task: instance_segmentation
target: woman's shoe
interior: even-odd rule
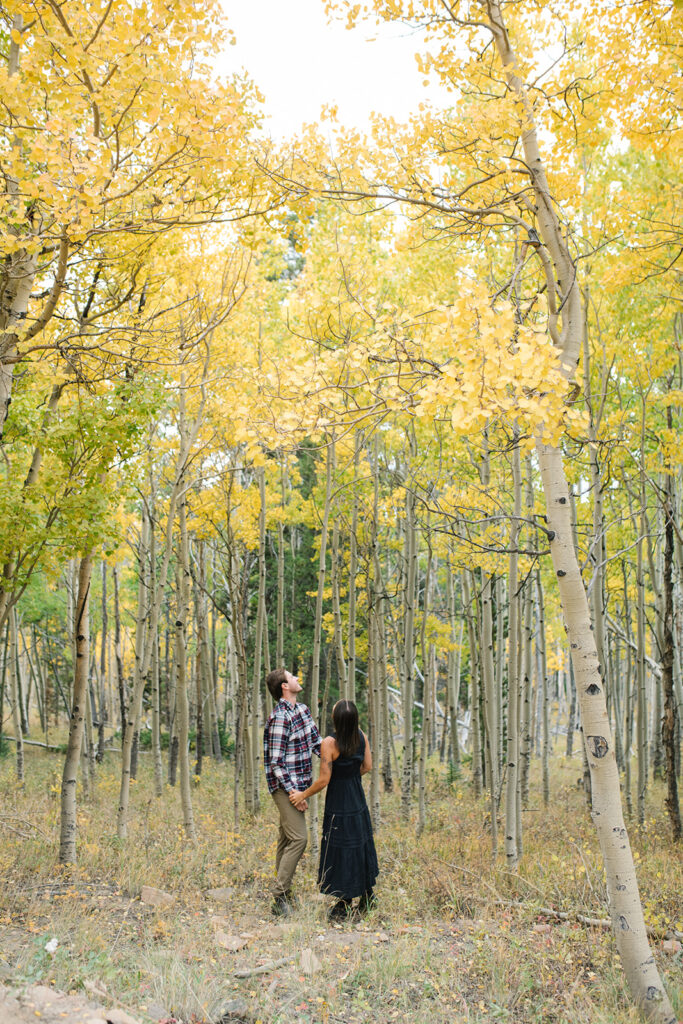
[[[348,919],[352,910],[350,901],[343,899],[339,899],[330,910],[327,918],[332,921],[344,921]]]
[[[359,900],[357,908],[358,913],[362,916],[377,907],[377,898],[372,889],[370,889],[363,893]]]

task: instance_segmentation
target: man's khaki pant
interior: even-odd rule
[[[305,814],[294,807],[290,801],[287,793],[279,787],[272,795],[279,814],[280,823],[275,865],[277,877],[273,892],[277,896],[289,890],[296,867],[307,845],[307,830]]]

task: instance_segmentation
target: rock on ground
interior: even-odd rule
[[[36,1024],[37,1019],[43,1024],[139,1024],[141,1023],[121,1009],[106,1009],[80,996],[71,996],[51,987],[40,985],[36,985],[23,988],[9,988],[0,985],[0,1024]]]

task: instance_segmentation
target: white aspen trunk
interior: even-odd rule
[[[518,819],[519,745],[519,717],[520,695],[519,649],[520,627],[518,583],[519,544],[521,507],[521,462],[516,430],[512,458],[513,502],[513,515],[510,527],[508,642],[508,714],[505,843],[506,862],[509,870],[515,871],[518,863],[518,833],[521,829],[521,823]]]
[[[178,517],[178,579],[176,637],[176,699],[179,747],[178,768],[180,779],[180,791],[185,835],[194,842],[196,837],[192,805],[189,750],[189,713],[187,671],[187,622],[190,604],[191,578],[188,535],[186,516],[186,487],[181,486],[177,507]],[[184,483],[184,473],[180,476]]]
[[[80,561],[78,575],[78,591],[75,620],[75,656],[74,678],[68,740],[62,779],[61,794],[60,839],[59,861],[62,865],[76,863],[77,857],[76,843],[77,821],[76,785],[82,740],[86,704],[89,700],[88,690],[90,630],[89,617],[89,602],[92,567],[92,552],[88,552]]]
[[[532,747],[532,686],[533,664],[533,590],[527,578],[522,594],[523,617],[522,622],[521,698],[520,712],[520,769],[519,790],[520,808],[527,809],[529,796],[529,778]],[[526,503],[527,515],[530,519],[533,515],[534,503],[531,460],[527,454],[526,463]],[[518,851],[521,858],[522,850],[519,846]]]
[[[491,826],[492,857],[495,858],[497,851],[497,803],[499,774],[498,769],[498,739],[497,730],[498,718],[495,703],[495,670],[494,663],[492,606],[493,578],[486,573],[482,573],[481,615],[482,619],[481,632],[481,656],[484,709],[484,718],[486,730],[486,746]]]
[[[401,816],[405,822],[409,818],[412,800],[413,770],[413,734],[414,670],[415,653],[414,648],[414,624],[417,566],[417,528],[415,520],[415,496],[410,487],[406,485],[405,496],[405,542],[404,549],[405,571],[403,646],[401,661],[402,675],[401,685],[403,710],[403,756],[401,786]]]
[[[472,775],[473,793],[478,800],[482,792],[482,776],[479,684],[478,669],[478,655],[476,639],[475,613],[472,606],[472,602],[467,569],[461,575],[464,610],[467,624],[470,653],[469,663],[470,667],[470,725],[472,760]]]
[[[9,662],[9,671],[13,729],[15,738],[16,750],[16,772],[18,785],[23,789],[25,778],[23,733],[22,729],[20,705],[20,690],[18,678],[17,639],[17,617],[16,608],[12,607],[9,616],[9,636],[7,649],[7,655]]]
[[[152,692],[151,696],[152,708],[152,749],[154,780],[154,794],[157,798],[163,795],[163,768],[161,748],[160,695],[160,659],[158,629],[154,629],[151,671]],[[151,470],[150,472],[150,529],[149,533],[150,543],[150,565],[149,576],[150,594],[155,594],[157,581],[155,516],[154,491]]]
[[[85,700],[86,714],[84,726],[86,758],[86,766],[87,786],[84,785],[84,798],[89,801],[94,800],[96,795],[95,791],[96,773],[96,749],[94,738],[93,699],[94,695],[92,685],[89,680]]]
[[[378,830],[380,826],[380,788],[379,784],[381,753],[380,737],[382,730],[381,669],[379,643],[380,617],[377,579],[368,573],[368,641],[369,645],[368,656],[369,697],[368,704],[371,723],[371,735],[374,752],[370,783],[370,811],[374,829]]]
[[[649,1018],[663,1024],[673,1024],[675,1017],[650,950],[627,832],[623,821],[618,772],[609,727],[606,701],[588,603],[573,538],[568,487],[560,450],[538,438],[536,447],[545,495],[551,553],[574,667],[587,756],[590,768],[594,819],[604,860],[611,916],[616,940],[632,996]],[[560,349],[563,369],[569,382],[573,380],[581,349],[582,327],[581,304],[577,271],[558,220],[539,148],[533,112],[508,35],[499,0],[486,0],[486,14],[509,87],[522,108],[524,121],[521,136],[526,168],[534,195],[535,209],[541,240],[552,260],[552,274],[548,275],[549,332]],[[561,312],[561,335],[556,331]]]
[[[626,799],[627,816],[631,820],[633,816],[631,763],[633,740],[633,665],[630,644],[626,644],[624,652],[625,668],[625,703],[624,726],[624,787]],[[630,638],[630,604],[628,594],[628,583],[625,564],[621,563],[624,577],[624,612],[623,619],[629,640]]]
[[[339,533],[338,520],[335,516],[332,530],[331,561],[332,610],[334,627],[334,645],[339,687],[339,691],[344,699],[348,699],[348,675],[345,657],[340,599],[339,574]]]
[[[167,701],[168,705],[168,720],[169,741],[167,775],[167,781],[170,786],[175,786],[177,779],[178,747],[176,694],[176,666],[174,649],[175,645],[175,630],[173,630],[172,639],[173,652],[171,655],[169,668]]]
[[[322,639],[322,621],[326,564],[327,541],[332,487],[332,469],[334,461],[334,440],[328,443],[326,454],[326,476],[324,506],[320,532],[320,545],[313,643],[311,681],[311,712],[315,720],[319,715],[320,662]],[[318,845],[318,803],[317,794],[311,798],[309,822],[310,845],[313,855],[317,855]]]
[[[418,778],[418,818],[417,833],[418,837],[423,833],[426,823],[426,769],[429,750],[429,732],[431,724],[431,693],[432,683],[431,672],[432,646],[427,647],[426,636],[427,619],[430,611],[433,555],[429,530],[429,521],[427,521],[426,530],[428,553],[425,575],[423,607],[420,640],[423,670],[423,709]]]
[[[260,769],[260,749],[261,674],[263,639],[266,610],[265,606],[266,594],[266,503],[265,470],[261,466],[257,472],[259,492],[259,514],[258,589],[254,644],[254,669],[251,696],[251,743],[252,771],[252,790],[250,806],[252,813],[257,813],[260,807]]]
[[[0,441],[2,439],[12,397],[14,369],[19,357],[18,353],[19,333],[24,326],[37,267],[37,255],[25,247],[19,247],[8,256],[0,272],[0,294],[2,298],[0,305]],[[21,35],[24,24],[22,13],[16,13],[13,18],[12,31],[9,40],[8,76],[13,77],[19,70],[20,43],[16,41],[16,34]],[[17,208],[20,203],[20,190],[19,181],[4,170],[5,192],[9,208]],[[10,233],[17,237],[21,236],[22,228],[13,228],[11,215],[6,221]],[[14,158],[21,153],[21,143],[15,138],[12,144]]]
[[[674,509],[673,478],[668,464],[665,480],[665,541],[663,557],[664,608],[663,625],[663,641],[661,655],[662,677],[662,688],[664,699],[664,712],[662,720],[662,743],[666,766],[667,795],[664,802],[671,823],[673,840],[679,843],[682,833],[681,816],[677,782],[676,741],[679,725],[675,695],[673,669],[675,653],[674,628],[674,590],[673,573],[674,551]],[[671,432],[673,426],[671,406],[667,406],[667,426]]]
[[[461,656],[464,625],[464,619],[461,619],[459,634],[456,640],[456,596],[453,570],[448,562],[447,569],[447,592],[449,615],[451,647],[448,653],[447,672],[448,715],[450,727],[450,755],[449,759],[456,776],[460,775],[461,763],[460,745],[458,731],[458,719],[459,703]]]
[[[507,711],[507,703],[503,698],[503,683],[505,663],[505,651],[506,647],[504,631],[504,623],[506,602],[506,583],[503,575],[499,575],[495,580],[496,615],[495,646],[496,663],[495,672],[495,706],[497,717],[497,769],[499,781],[498,800],[502,791],[502,784],[501,777],[503,770],[504,759],[503,750],[503,740],[507,727],[506,715]]]
[[[352,515],[349,543],[348,630],[348,656],[347,699],[355,702],[356,698],[356,606],[357,584],[356,579],[358,568],[358,473],[360,457],[362,446],[362,435],[357,431],[355,435]],[[376,743],[375,757],[379,760],[380,750]]]
[[[122,744],[125,737],[125,728],[127,717],[126,704],[125,681],[123,658],[120,609],[118,567],[114,566],[113,571],[114,593],[114,626],[115,630],[114,641],[114,650],[116,665],[117,683],[119,698],[120,720],[122,739]]]
[[[159,642],[158,636],[154,646],[151,671],[152,687],[152,742],[154,789],[154,795],[158,798],[163,795],[163,763],[161,743],[161,672]]]
[[[542,791],[544,806],[548,807],[550,800],[550,766],[549,762],[550,746],[549,701],[546,647],[544,602],[540,572],[538,569],[535,575],[537,602],[537,625],[538,629],[537,640],[540,696],[541,700],[541,754],[542,776]]]
[[[284,668],[284,614],[285,592],[285,550],[284,527],[281,517],[277,523],[278,533],[277,588],[276,642],[276,668]],[[286,480],[284,466],[281,470],[281,508],[284,515],[286,493]]]
[[[108,627],[107,569],[106,561],[102,560],[101,565],[102,591],[101,599],[102,633],[100,649],[99,681],[99,719],[97,759],[100,763],[104,760],[105,746],[105,724],[109,721],[111,704],[107,690],[108,672],[107,653],[109,640]]]
[[[389,703],[387,650],[386,644],[384,606],[384,587],[381,568],[377,530],[379,494],[379,482],[377,468],[377,439],[375,445],[374,499],[372,533],[372,573],[377,601],[376,636],[381,708],[381,749],[375,752],[377,763],[382,765],[382,776],[386,793],[393,790],[393,780],[391,762],[392,751],[394,751],[393,730]]]
[[[647,675],[645,655],[646,630],[644,568],[643,552],[644,538],[643,534],[644,524],[641,517],[639,534],[636,545],[636,589],[637,593],[636,626],[637,656],[636,667],[637,689],[637,741],[638,763],[637,790],[637,810],[638,822],[642,826],[645,820],[645,802],[647,790],[648,762],[647,695],[646,691]]]
[[[133,690],[126,709],[125,731],[123,729],[121,779],[117,820],[117,836],[121,839],[127,836],[127,819],[132,771],[133,746],[139,726],[139,710],[142,700],[144,682],[143,659],[147,614],[148,582],[146,578],[149,553],[150,525],[146,506],[143,502],[140,541],[138,551],[138,600],[137,609]]]
[[[568,490],[560,453],[555,449],[538,442],[539,462],[547,501],[549,530],[552,534],[551,551],[558,581],[579,695],[585,744],[591,773],[592,811],[605,863],[610,910],[617,943],[632,994],[638,1003],[652,1019],[674,1023],[675,1019],[662,986],[655,963],[650,952],[630,846],[621,810],[618,772],[610,732],[606,705],[586,595],[571,534]]]

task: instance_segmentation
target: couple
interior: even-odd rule
[[[274,891],[273,914],[286,916],[292,908],[291,885],[294,872],[307,844],[306,811],[308,798],[327,787],[318,879],[321,892],[338,898],[330,913],[331,919],[342,919],[350,915],[352,898],[360,896],[358,909],[362,914],[375,905],[373,887],[379,871],[370,818],[360,777],[372,768],[370,745],[358,725],[358,712],[353,701],[339,700],[333,710],[334,734],[322,740],[308,708],[296,700],[302,688],[296,676],[283,669],[276,669],[267,676],[266,684],[276,704],[266,723],[264,734],[264,758],[268,787],[278,810],[280,822],[276,859],[277,878]],[[320,756],[319,780],[312,784],[312,752]]]

